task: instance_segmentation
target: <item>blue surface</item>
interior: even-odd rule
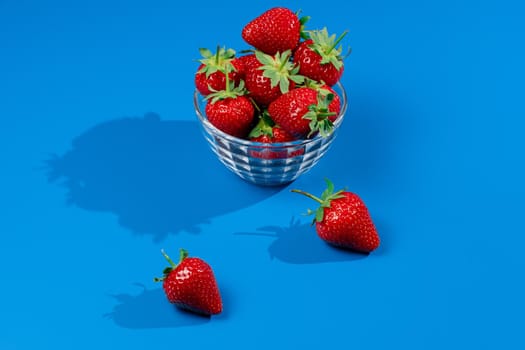
[[[183,10],[171,1],[136,2],[112,1],[73,2],[0,0],[0,215],[1,245],[0,350],[59,349],[149,349],[153,347],[259,349],[353,348],[358,349],[523,349],[524,281],[523,227],[524,165],[524,9],[510,2],[334,1],[337,11],[313,1],[295,2],[188,2]],[[219,164],[202,140],[191,100],[198,48],[222,45],[244,50],[240,30],[251,18],[274,5],[284,5],[312,16],[310,28],[326,26],[334,33],[351,30],[344,43],[353,47],[343,80],[351,98],[350,112],[329,154],[311,171],[286,188],[264,189],[244,183]],[[320,194],[326,177],[362,195],[382,236],[382,247],[368,256],[335,250],[318,240],[303,213],[315,203],[288,190],[295,187]],[[160,286],[151,280],[166,266],[159,249],[176,254],[180,246],[207,260],[214,269],[224,298],[224,314],[207,319],[180,312],[166,303]]]

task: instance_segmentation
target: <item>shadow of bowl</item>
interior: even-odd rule
[[[123,118],[102,123],[88,130],[73,140],[71,149],[62,155],[55,155],[46,161],[45,167],[49,182],[62,184],[67,190],[67,202],[89,211],[110,212],[116,215],[121,225],[135,233],[151,235],[156,242],[162,240],[168,235],[182,231],[197,233],[201,231],[200,225],[209,222],[214,217],[239,210],[265,199],[280,191],[281,187],[265,188],[251,185],[225,170],[207,147],[197,121],[162,120],[157,114],[151,113],[143,117]]]

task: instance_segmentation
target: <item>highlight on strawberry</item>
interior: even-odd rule
[[[334,124],[342,109],[341,102],[342,98],[334,87],[339,84],[344,71],[344,56],[341,43],[348,31],[337,37],[329,33],[327,28],[306,30],[308,16],[299,17],[299,13],[284,7],[273,7],[250,20],[241,30],[242,38],[249,48],[238,51],[230,48],[220,47],[214,53],[207,49],[200,49],[201,57],[195,78],[196,90],[208,100],[205,113],[210,123],[227,134],[246,141],[255,141],[254,129],[258,125],[265,123],[276,131],[277,137],[273,137],[273,132],[260,137],[267,143],[278,143],[312,139],[317,136],[325,137],[331,134]],[[263,156],[272,158],[278,154]]]
[[[318,203],[319,207],[315,210],[308,209],[307,215],[315,215],[312,224],[315,224],[316,232],[321,239],[330,244],[351,250],[367,253],[371,252],[380,246],[380,239],[367,207],[361,198],[356,194],[345,190],[341,190],[334,192],[334,185],[330,180],[326,179],[327,188],[323,191],[322,195],[318,197],[302,190],[292,188],[291,192],[302,194]]]
[[[162,282],[164,291],[169,302],[183,309],[196,313],[209,316],[221,313],[223,308],[221,296],[213,271],[209,264],[202,259],[197,257],[189,257],[186,250],[180,248],[179,261],[177,264],[162,250],[162,254],[169,264],[169,266],[163,270],[163,277],[158,278],[154,278],[154,282]]]

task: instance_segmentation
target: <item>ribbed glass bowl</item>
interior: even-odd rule
[[[227,134],[218,129],[209,122],[205,114],[206,100],[196,89],[194,95],[194,105],[204,136],[212,150],[226,167],[243,179],[254,184],[264,186],[275,186],[287,184],[293,181],[316,165],[329,149],[337,134],[339,128],[343,121],[347,108],[347,97],[343,86],[339,83],[332,87],[340,95],[341,105],[341,111],[335,122],[333,131],[326,137],[318,135],[310,139],[281,143],[262,143],[241,139]]]

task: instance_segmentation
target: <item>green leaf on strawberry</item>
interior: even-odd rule
[[[246,90],[244,86],[244,81],[240,80],[238,85],[236,87],[234,81],[229,80],[229,73],[235,69],[231,63],[225,64],[225,89],[217,91],[210,87],[211,93],[205,97],[205,100],[211,100],[211,103],[214,103],[219,100],[223,100],[229,98],[236,98],[234,97],[242,96],[246,94]]]
[[[333,123],[330,118],[337,113],[330,111],[329,106],[334,98],[334,94],[318,91],[317,96],[317,104],[313,104],[308,107],[308,112],[302,118],[309,120],[310,133],[306,136],[309,137],[317,131],[324,137],[328,136],[332,132],[333,128]]]
[[[235,50],[231,49],[222,48],[218,47],[216,53],[212,53],[209,49],[205,48],[200,48],[199,51],[203,58],[198,61],[203,65],[197,73],[205,73],[207,77],[212,74],[218,71],[225,73],[227,67],[236,54]],[[232,69],[235,70],[235,68]]]
[[[315,211],[308,208],[307,215],[315,215],[312,223],[319,222],[323,221],[325,208],[331,208],[331,202],[336,199],[343,198],[344,189],[334,192],[334,185],[329,179],[325,179],[327,187],[322,193],[320,198],[316,196],[301,190],[295,189],[290,190],[296,193],[302,194],[314,200],[320,204],[320,205]]]
[[[190,255],[189,254],[187,250],[181,248],[179,252],[179,262],[178,264],[173,261],[166,253],[162,248],[161,253],[168,263],[170,265],[164,269],[163,272],[163,277],[155,277],[153,281],[158,282],[164,281],[169,274],[186,258]]]
[[[310,19],[312,17],[308,16],[305,16],[299,17],[299,15],[301,11],[300,10],[296,12],[296,14],[299,18],[300,26],[300,38],[306,40],[310,38],[310,37],[307,30],[304,28],[306,28],[306,24]]]
[[[273,136],[273,128],[275,125],[274,121],[271,119],[267,111],[263,111],[263,112],[260,116],[258,123],[256,125],[251,131],[248,136],[250,139],[253,138],[257,138],[264,135],[269,137],[272,138]]]
[[[310,38],[313,42],[309,45],[312,50],[321,56],[321,64],[327,64],[331,63],[336,69],[340,70],[343,65],[342,48],[337,46],[349,31],[345,31],[337,38],[335,34],[329,35],[326,26],[322,30],[314,30],[308,31]]]
[[[273,57],[258,50],[254,52],[256,57],[262,65],[259,69],[263,71],[263,76],[269,78],[271,83],[272,88],[278,85],[281,93],[285,93],[289,91],[290,84],[290,80],[297,84],[300,84],[304,82],[304,77],[298,74],[299,68],[290,60],[291,54],[291,50],[287,50],[281,53],[277,52]]]

